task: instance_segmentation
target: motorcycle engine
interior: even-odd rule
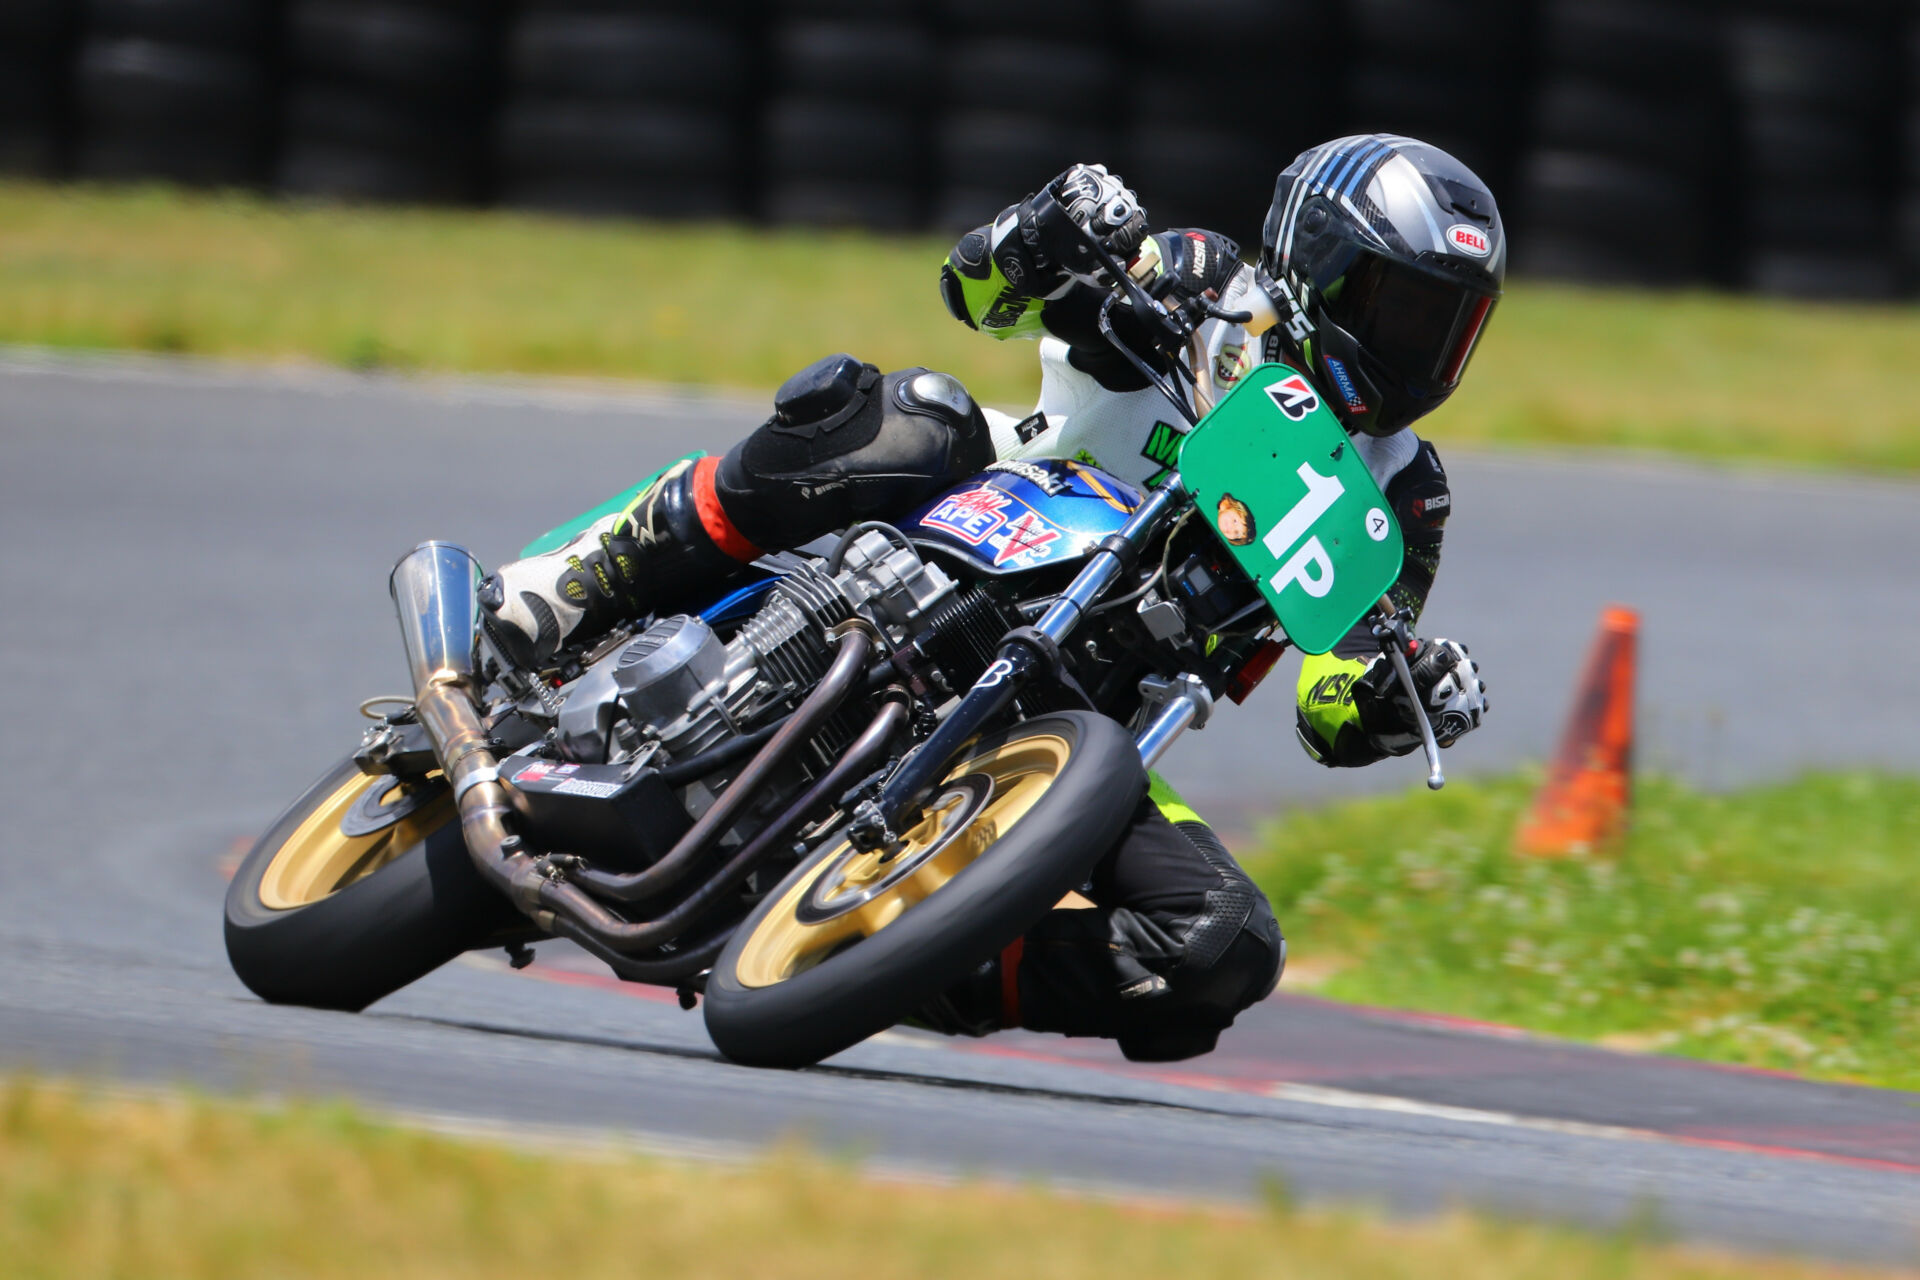
[[[617,763],[645,753],[663,763],[697,754],[751,729],[797,704],[825,674],[835,648],[828,631],[857,612],[898,640],[914,635],[956,588],[944,571],[878,532],[863,533],[846,549],[841,572],[830,577],[817,562],[794,559],[767,595],[765,604],[726,642],[699,616],[677,615],[664,618],[592,666],[567,692],[555,722],[560,755],[579,763]],[[845,743],[819,743],[829,755]]]

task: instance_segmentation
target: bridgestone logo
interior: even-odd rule
[[[1313,388],[1302,376],[1295,374],[1267,387],[1266,392],[1276,406],[1290,421],[1300,421],[1319,407],[1319,398]]]

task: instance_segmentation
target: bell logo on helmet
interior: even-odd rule
[[[1464,224],[1457,224],[1449,228],[1447,235],[1447,243],[1456,251],[1476,257],[1486,257],[1491,251],[1491,242],[1487,233],[1477,228]]]

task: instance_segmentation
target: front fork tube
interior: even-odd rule
[[[1213,699],[1204,681],[1190,672],[1171,679],[1151,675],[1140,682],[1140,691],[1148,710],[1146,722],[1136,738],[1136,745],[1145,766],[1150,770],[1185,731],[1204,727],[1213,710]]]
[[[961,749],[1010,703],[1021,687],[1038,671],[1051,670],[1058,659],[1058,650],[1091,608],[1188,498],[1177,474],[1146,498],[1118,533],[1108,539],[1034,625],[1014,634],[956,707],[886,785],[875,804],[886,833],[897,831],[902,818],[917,808]]]

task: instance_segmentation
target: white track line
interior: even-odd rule
[[[1606,1140],[1669,1141],[1668,1137],[1656,1131],[1536,1117],[1427,1102],[1411,1098],[1358,1092],[1312,1085],[1278,1082],[1265,1090],[1265,1096],[1281,1101],[1326,1107],[1392,1113],[1470,1124],[1490,1125]]]
[[[211,390],[298,391],[316,394],[373,393],[445,403],[502,405],[582,412],[626,409],[645,412],[710,413],[749,424],[767,413],[767,397],[744,391],[607,379],[466,374],[460,375],[354,371],[301,361],[254,364],[211,358],[0,345],[0,374]]]

